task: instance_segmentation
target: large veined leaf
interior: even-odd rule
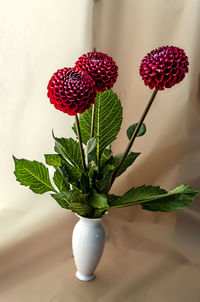
[[[67,162],[60,167],[65,175],[67,177],[68,177],[70,183],[73,183],[78,181],[79,180],[80,180],[82,172],[81,174],[81,171],[79,169],[73,166]]]
[[[58,154],[45,154],[45,159],[47,164],[54,167],[55,168],[59,167],[64,175],[64,177],[68,178],[69,182],[72,183],[77,182],[75,181],[80,180],[82,174],[79,168],[76,167],[71,165],[62,155]]]
[[[129,152],[120,169],[117,175],[117,177],[121,175],[123,173],[124,173],[127,168],[132,165],[132,164],[135,160],[140,154],[140,153]],[[121,159],[123,155],[123,153],[121,153],[113,157],[112,161],[111,159],[111,164],[115,166],[116,167],[118,166]]]
[[[115,93],[111,89],[101,93],[97,93],[95,104],[95,116],[94,135],[97,139],[97,159],[105,148],[115,139],[120,129],[122,120],[122,107],[120,101]],[[91,109],[86,111],[79,116],[79,121],[82,139],[83,143],[87,145],[87,142],[90,138],[91,129],[92,111],[92,107]],[[76,134],[75,126],[72,127]]]
[[[75,202],[69,205],[71,206],[69,207],[71,210],[79,215],[87,217],[91,217],[89,216],[91,215],[93,211],[92,207],[85,203],[77,202]]]
[[[65,199],[69,202],[69,206],[72,203],[76,202],[87,203],[89,195],[90,194],[83,194],[80,190],[76,188],[76,189],[71,190],[69,191],[63,192]]]
[[[61,156],[58,154],[46,154],[44,155],[45,157],[46,164],[52,166],[56,168],[62,165],[63,161]]]
[[[56,194],[51,194],[52,198],[54,198],[62,208],[69,209],[69,201],[66,196],[65,193],[58,193]]]
[[[51,194],[51,195],[58,203],[60,206],[66,209],[70,209],[71,210],[79,215],[84,216],[88,216],[92,213],[93,209],[90,205],[85,202],[86,198],[85,194],[80,194],[79,198],[76,198],[76,201],[71,201],[75,198],[75,194],[77,196],[78,192],[74,192],[71,191],[63,193]]]
[[[15,169],[14,173],[16,176],[17,181],[19,181],[22,185],[27,186],[34,192],[40,194],[42,194],[49,191],[53,191],[56,192],[56,191],[53,187],[50,181],[48,169],[44,166],[44,164],[37,161],[31,161],[24,159],[18,159],[14,157],[13,156],[15,164]]]
[[[101,178],[96,180],[95,183],[95,185],[99,192],[104,193],[108,193],[108,192],[110,188],[111,181],[113,173],[115,169],[114,165],[107,164],[104,168],[103,167]]]
[[[78,142],[71,138],[68,139],[64,138],[58,138],[54,137],[56,142],[55,143],[55,151],[61,155],[68,160],[69,160],[72,165],[81,170],[82,170],[82,163],[80,151],[79,144]]]
[[[97,139],[96,137],[92,137],[87,143],[87,155],[88,163],[92,162],[90,161],[96,162],[96,158],[97,144]]]
[[[110,203],[109,203],[111,207],[122,207],[137,204],[144,201],[144,200],[148,200],[153,197],[154,198],[161,195],[167,194],[167,191],[163,189],[162,189],[158,186],[146,186],[144,185],[136,188],[134,187],[128,191],[122,196],[120,196],[117,200],[117,198],[110,201]]]
[[[53,180],[59,191],[62,192],[68,191],[70,189],[70,185],[69,182],[68,177],[65,176],[62,169],[58,167],[55,172],[53,178]]]
[[[100,162],[100,167],[102,170],[107,163],[108,163],[112,156],[112,151],[110,147],[108,148],[107,146],[106,150],[105,148],[101,155]]]
[[[142,208],[146,210],[153,211],[159,211],[168,212],[181,209],[191,205],[194,201],[195,196],[200,192],[200,190],[193,189],[193,188],[188,185],[181,185],[172,190],[168,192],[168,194],[164,196],[158,197],[152,201],[146,202],[141,204]]]
[[[134,205],[141,204],[144,209],[152,211],[161,211],[168,212],[180,209],[190,205],[194,201],[194,197],[200,192],[199,190],[194,189],[187,185],[182,185],[174,189],[169,192],[159,187],[149,186],[144,186],[133,188],[124,194],[123,196],[119,197],[113,195],[108,199],[109,201],[110,208],[116,208],[130,206]]]
[[[104,194],[100,194],[93,190],[90,196],[89,201],[90,205],[92,205],[95,209],[98,208],[96,209],[101,209],[108,208],[109,206],[107,202],[107,196]]]
[[[98,171],[98,168],[95,162],[94,163],[93,161],[89,163],[88,168],[88,170],[89,184],[90,188],[91,188],[95,186],[94,181],[95,183],[95,179]]]

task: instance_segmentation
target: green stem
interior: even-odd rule
[[[83,167],[83,171],[86,172],[86,166],[84,154],[82,142],[80,129],[78,117],[79,116],[75,115],[75,120],[77,133],[78,137],[80,150],[81,156]]]
[[[119,164],[115,170],[112,177],[110,188],[114,182],[124,162],[136,138],[141,126],[142,125],[145,118],[153,102],[158,91],[157,89],[154,89],[153,93],[149,101],[145,110],[142,115],[138,124],[133,133],[128,145],[127,146]]]
[[[91,139],[94,135],[94,128],[95,114],[95,102],[92,107],[92,112],[91,127]]]

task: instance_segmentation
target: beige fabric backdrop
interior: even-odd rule
[[[165,45],[174,45],[185,49],[190,61],[190,71],[182,83],[168,90],[159,93],[149,115],[146,120],[147,132],[145,136],[137,140],[134,150],[143,152],[135,164],[113,187],[113,193],[123,193],[134,185],[149,184],[160,185],[168,190],[184,182],[200,188],[199,175],[200,120],[199,65],[199,56],[200,2],[196,0],[106,0],[42,1],[0,1],[0,34],[1,38],[0,57],[1,70],[0,81],[1,88],[0,117],[1,123],[0,134],[1,142],[0,157],[1,175],[0,224],[0,302],[48,302],[81,301],[188,302],[200,302],[200,296],[200,230],[200,206],[198,201],[191,207],[176,213],[167,214],[146,212],[137,207],[112,211],[104,221],[107,232],[107,240],[105,252],[97,271],[97,279],[89,284],[76,280],[71,248],[71,235],[76,219],[71,213],[63,210],[47,195],[36,195],[16,182],[12,172],[14,168],[11,155],[32,159],[43,160],[43,154],[53,151],[52,127],[58,136],[72,136],[71,126],[73,119],[55,110],[49,103],[46,96],[46,87],[48,79],[56,69],[65,66],[72,66],[78,56],[94,47],[113,56],[119,67],[119,77],[115,89],[123,104],[125,117],[118,139],[113,145],[115,152],[122,152],[127,142],[125,132],[128,126],[138,120],[151,93],[150,89],[144,86],[138,72],[141,59],[154,48]]]

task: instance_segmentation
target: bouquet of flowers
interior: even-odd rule
[[[115,180],[130,167],[140,154],[130,151],[136,138],[145,134],[146,130],[144,120],[159,90],[170,88],[183,80],[188,70],[188,58],[183,50],[177,47],[167,46],[153,50],[145,56],[141,63],[140,74],[146,86],[153,89],[153,93],[139,122],[132,125],[127,129],[127,135],[129,142],[125,150],[121,154],[113,155],[111,148],[111,144],[116,138],[122,122],[122,108],[119,98],[111,89],[116,81],[118,74],[118,67],[112,58],[106,54],[99,52],[90,52],[81,56],[72,68],[63,68],[54,73],[48,84],[48,97],[56,109],[76,117],[72,128],[77,138],[57,138],[53,132],[53,137],[55,141],[55,154],[45,154],[45,161],[48,166],[53,166],[55,171],[51,181],[48,169],[42,162],[14,158],[16,179],[23,185],[28,186],[34,193],[41,194],[50,191],[52,196],[61,207],[71,210],[81,216],[89,218],[100,218],[106,211],[116,208],[139,205],[146,210],[168,212],[181,209],[192,204],[195,197],[200,191],[187,185],[181,185],[168,192],[158,186],[145,185],[132,188],[122,196],[117,196],[109,193],[111,187]]]

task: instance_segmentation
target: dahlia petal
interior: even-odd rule
[[[50,99],[50,103],[54,105],[55,108],[66,113],[70,115],[75,115],[83,112],[83,104],[87,104],[87,110],[93,104],[96,96],[96,90],[95,83],[91,77],[87,73],[76,68],[64,68],[60,70],[53,74],[53,75],[49,82],[48,87],[47,86],[48,91],[47,95]]]
[[[154,87],[159,90],[163,90],[165,88],[170,88],[184,79],[185,75],[188,71],[188,64],[189,66],[188,58],[185,53],[184,50],[177,47],[171,46],[162,47],[155,49],[149,53],[142,59],[139,71],[141,76],[144,81],[145,85],[149,86],[151,89]]]
[[[113,87],[113,86],[116,81],[118,74],[118,68],[116,64],[113,60],[112,58],[105,54],[100,52],[89,52],[89,53],[82,55],[78,60],[75,65],[75,66],[81,70],[85,70],[93,79],[95,82],[96,87],[97,91],[102,92]]]

